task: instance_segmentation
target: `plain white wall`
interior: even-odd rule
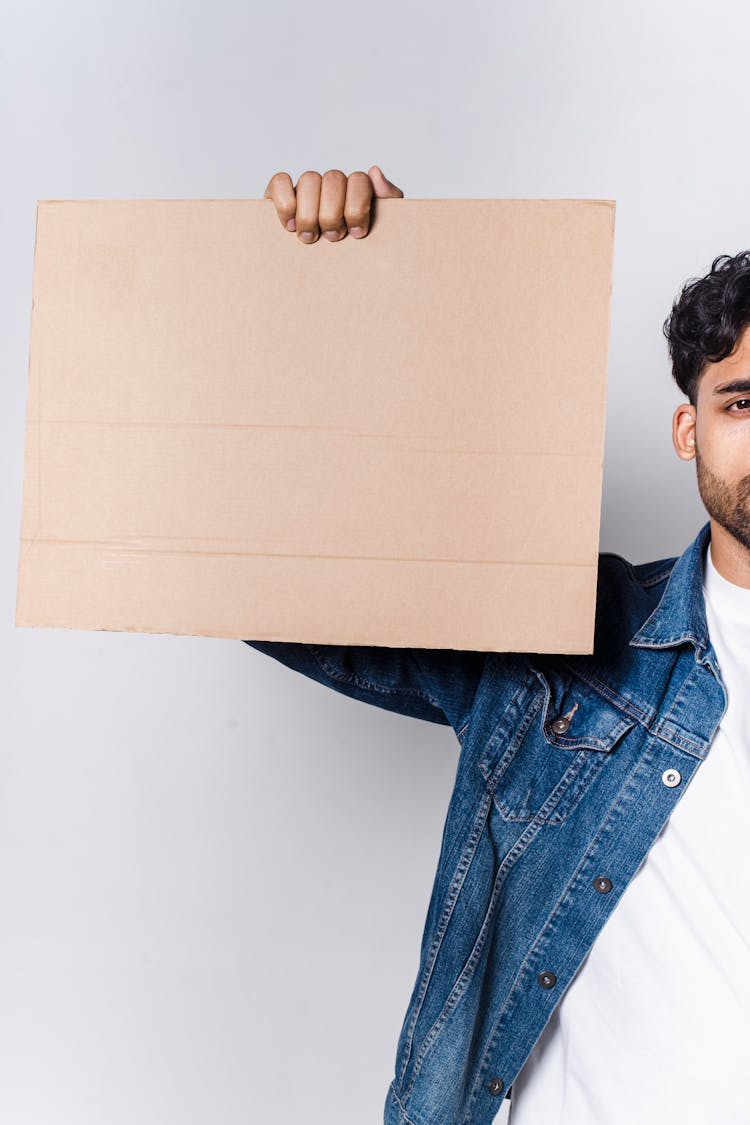
[[[617,199],[616,246],[601,546],[639,561],[681,553],[707,517],[697,495],[693,465],[677,461],[670,443],[671,412],[681,397],[671,382],[661,324],[681,283],[707,269],[714,256],[750,245],[747,46],[750,15],[741,0],[709,4],[672,0],[422,3],[267,2],[131,0],[130,4],[29,0],[6,9],[0,56],[0,139],[3,158],[2,256],[3,718],[0,755],[0,1120],[17,1125],[262,1125],[378,1123],[394,1063],[396,1042],[417,969],[419,945],[459,749],[451,729],[383,712],[327,691],[237,641],[14,627],[36,200],[51,198],[260,198],[273,171],[381,166],[409,197],[585,197]]]

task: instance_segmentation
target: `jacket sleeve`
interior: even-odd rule
[[[290,642],[244,640],[246,644],[332,689],[360,701],[405,715],[451,726],[459,735],[467,724],[488,654],[482,651],[444,649],[392,648],[381,646],[355,646],[315,645]]]

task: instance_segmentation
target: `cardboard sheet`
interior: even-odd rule
[[[47,200],[38,202],[16,625],[312,642],[586,654],[593,648],[614,219],[612,200],[378,199],[368,237],[305,245],[282,228],[271,200]]]

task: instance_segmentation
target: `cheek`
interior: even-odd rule
[[[698,419],[696,423],[696,439],[703,462],[716,475],[728,482],[734,481],[750,472],[750,416],[719,413],[709,418]]]

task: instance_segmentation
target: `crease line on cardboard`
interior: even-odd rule
[[[32,540],[23,539],[32,546],[38,544],[61,546],[89,546],[105,548],[109,554],[134,555],[182,555],[304,559],[365,561],[405,563],[410,562],[420,563],[424,562],[450,564],[520,566],[532,566],[554,568],[595,568],[596,563],[560,562],[555,560],[547,561],[530,561],[510,559],[476,559],[431,557],[381,556],[330,554],[305,554],[298,552],[269,552],[216,550],[185,550],[113,546],[112,542],[92,540],[74,540],[37,538]]]
[[[36,422],[40,425],[110,427],[121,429],[126,427],[141,428],[174,429],[196,427],[203,429],[274,430],[288,430],[317,431],[345,436],[409,441],[408,435],[386,432],[349,430],[336,426],[283,424],[203,422],[177,421],[173,422],[153,421],[117,421],[73,419],[43,419],[39,417]],[[408,452],[457,453],[474,455],[544,457],[570,457],[582,460],[596,460],[599,454],[561,449],[542,449],[538,450],[520,449],[483,449],[442,447],[434,448],[409,445]]]

